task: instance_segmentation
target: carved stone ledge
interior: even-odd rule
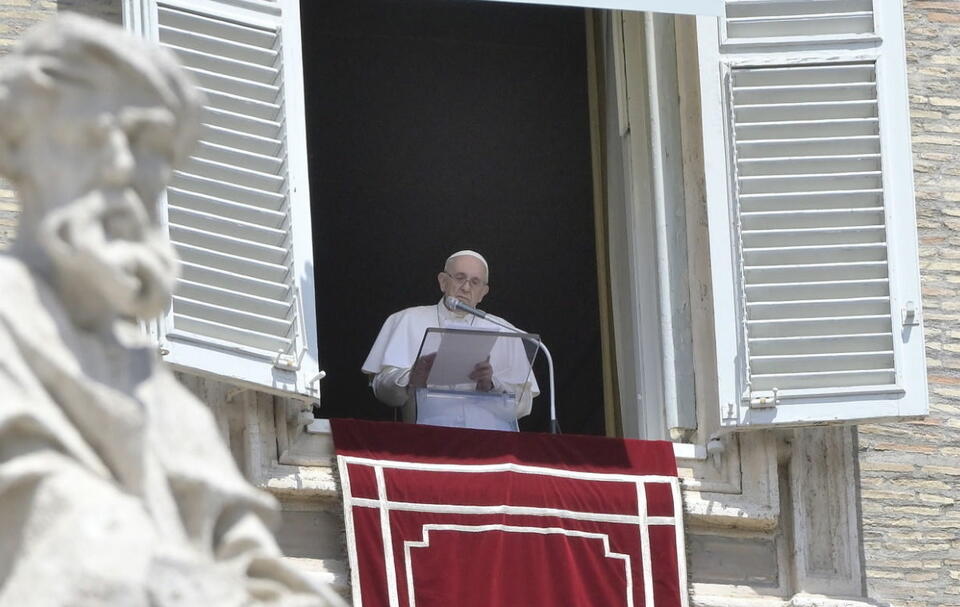
[[[339,488],[335,478],[332,466],[298,466],[275,463],[263,470],[262,488],[278,496],[321,498],[335,501],[339,499]]]
[[[711,595],[705,596],[695,594],[692,598],[692,607],[883,607],[879,604],[861,597],[854,598],[832,597],[801,593],[787,599],[772,597],[756,597]]]
[[[845,598],[839,597],[830,597],[819,595],[800,593],[791,598],[785,607],[879,607],[881,604],[862,597]]]

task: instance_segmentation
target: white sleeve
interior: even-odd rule
[[[385,404],[394,407],[401,407],[408,399],[407,387],[409,383],[410,369],[388,366],[384,366],[379,372],[371,377],[370,384],[377,399]]]

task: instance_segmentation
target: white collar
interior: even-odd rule
[[[444,297],[437,303],[437,312],[438,324],[442,327],[449,323],[462,325],[466,324],[473,325],[476,317],[465,312],[458,313],[447,308],[444,304]]]

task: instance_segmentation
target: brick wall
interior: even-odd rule
[[[914,423],[862,426],[859,433],[864,543],[869,596],[898,607],[960,606],[960,415],[960,241],[960,84],[960,0],[906,0],[905,11],[917,207],[931,414],[926,420]]]
[[[44,18],[57,12],[66,10],[78,12],[120,24],[122,20],[121,5],[120,0],[0,0],[0,55],[4,55],[20,36],[30,27]],[[18,206],[15,195],[7,181],[0,177],[0,249],[6,248],[14,237],[18,212]]]

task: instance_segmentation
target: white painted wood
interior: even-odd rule
[[[560,6],[569,6],[598,9],[604,9],[643,12],[656,12],[699,15],[711,15],[718,16],[723,14],[723,0],[570,0],[488,0],[493,1]]]
[[[881,11],[868,2],[728,0],[726,21],[699,17],[704,144],[715,314],[718,379],[722,425],[728,428],[915,417],[927,412],[922,330],[901,324],[901,309],[908,301],[920,307],[902,21],[899,3],[884,4]],[[779,26],[763,29],[764,46],[723,45],[723,37],[744,23],[762,24],[771,21],[806,23],[778,47]],[[880,37],[869,49],[860,45],[865,29],[835,29],[836,23],[862,22],[864,12]],[[794,34],[806,32],[805,42]],[[832,36],[827,45],[820,34]]]
[[[624,436],[632,438],[661,439],[666,437],[661,340],[658,310],[659,304],[656,259],[656,234],[653,210],[650,107],[647,92],[643,14],[625,11],[622,15],[629,131],[625,137],[618,139],[623,183],[623,200],[609,203],[620,207],[610,213],[610,232],[618,236],[618,248],[612,244],[611,263],[622,272],[613,282],[614,307],[617,326],[629,327],[631,331],[617,332],[618,349],[629,351],[623,360],[632,364],[619,369],[620,376],[627,378],[625,388],[636,391],[621,395],[624,411]]]
[[[182,277],[169,313],[159,324],[161,343],[170,363],[183,370],[202,373],[276,393],[316,399],[318,387],[310,382],[319,374],[316,334],[310,209],[300,42],[299,4],[292,0],[128,0],[124,6],[127,28],[173,50],[207,96],[200,143],[194,155],[174,175],[165,197],[164,220],[183,263]]]
[[[668,432],[676,436],[697,428],[693,374],[692,337],[690,327],[690,296],[687,278],[686,221],[683,199],[683,178],[680,160],[681,141],[679,108],[676,100],[679,96],[677,74],[675,29],[672,17],[645,13],[644,20],[645,63],[650,127],[651,190],[655,228],[656,271],[658,283],[658,311],[664,415]]]

